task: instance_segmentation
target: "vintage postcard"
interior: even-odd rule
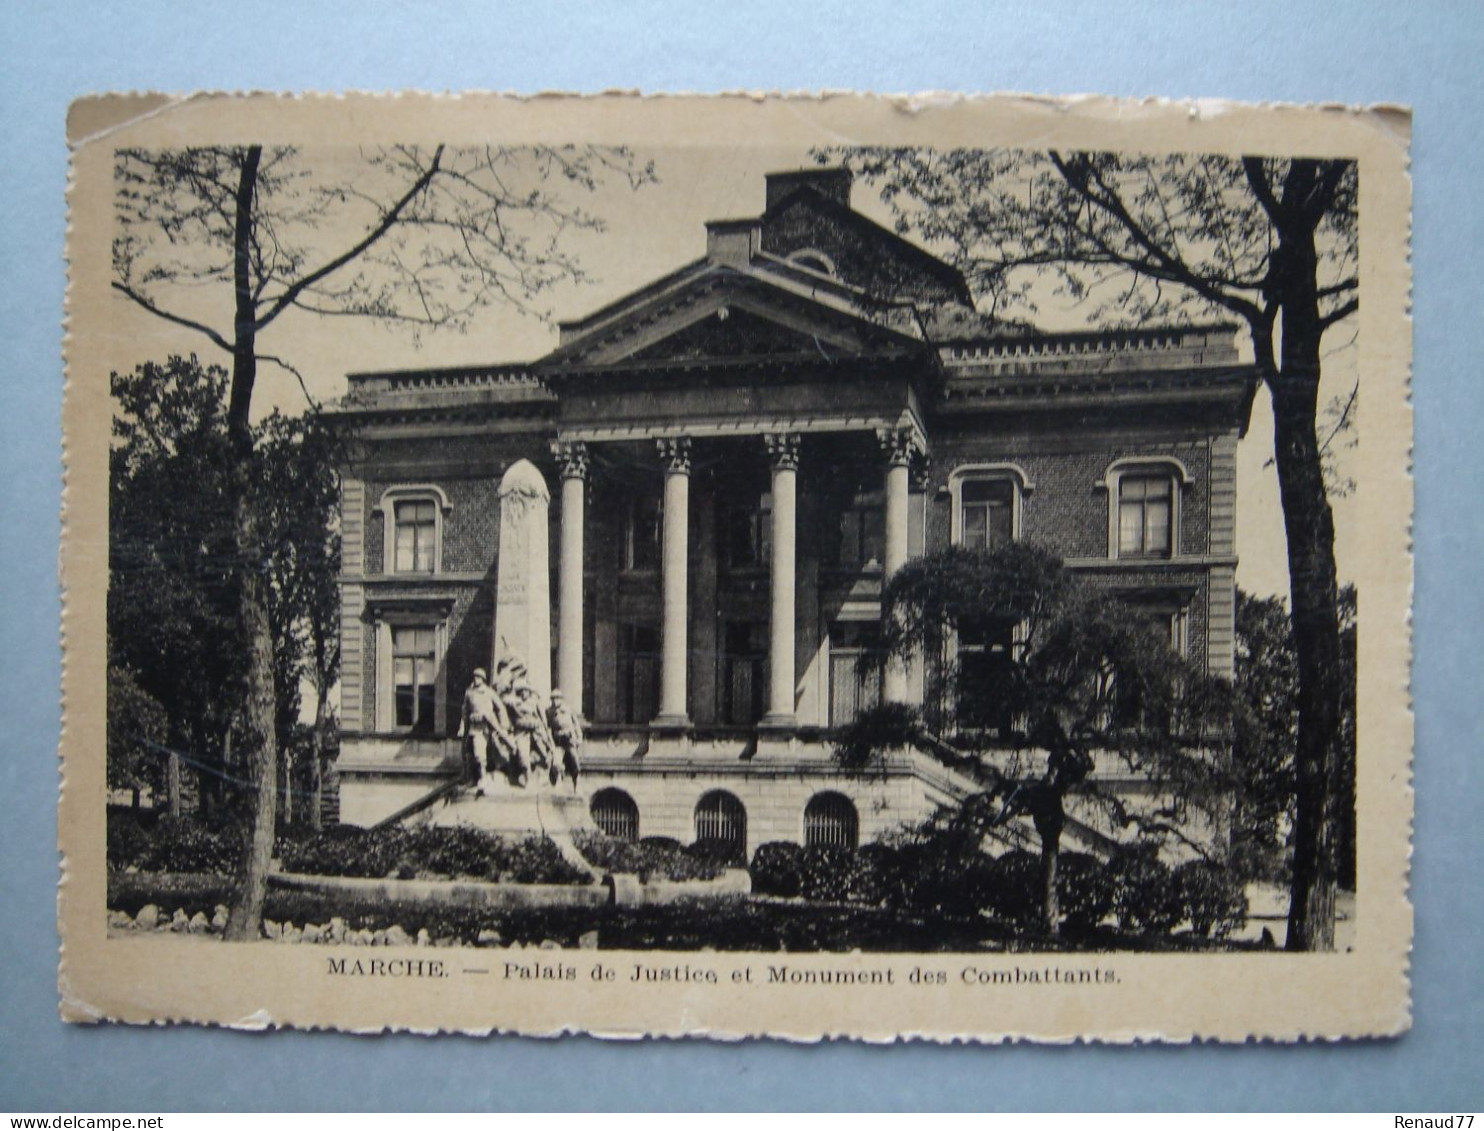
[[[60,1012],[66,1019],[433,1032],[953,1040],[1284,1040],[1396,1034],[1408,1028],[1411,918],[1409,115],[1403,110],[950,96],[130,97],[87,98],[73,106],[67,343]]]

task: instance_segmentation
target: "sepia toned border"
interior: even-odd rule
[[[1390,1034],[1407,1028],[1411,910],[1405,895],[1411,824],[1409,672],[1410,526],[1409,117],[1402,111],[944,96],[761,98],[413,97],[134,97],[80,101],[68,122],[73,151],[65,427],[67,462],[63,550],[65,664],[61,843],[62,1015],[69,1020],[192,1021],[255,1028],[280,1025],[347,1029],[739,1037],[1098,1040],[1282,1039]],[[109,287],[113,148],[266,140],[299,144],[394,141],[408,138],[713,146],[722,138],[804,146],[842,143],[1217,152],[1356,157],[1360,163],[1361,284],[1357,486],[1366,519],[1352,571],[1363,598],[1359,637],[1358,915],[1354,951],[1338,954],[788,955],[790,969],[890,972],[891,985],[801,985],[766,981],[779,956],[561,951],[555,961],[573,977],[525,982],[462,971],[501,964],[501,952],[424,952],[443,964],[428,976],[376,981],[328,974],[326,948],[212,944],[184,938],[107,938],[104,924],[105,624],[112,297]],[[913,971],[945,974],[943,986],[913,981]],[[653,968],[657,980],[629,981],[635,968]]]

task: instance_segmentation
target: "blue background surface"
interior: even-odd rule
[[[4,350],[0,493],[4,737],[0,768],[0,1108],[8,1111],[356,1108],[1138,1108],[1456,1110],[1484,1107],[1481,861],[1481,591],[1484,534],[1479,505],[1484,295],[1480,280],[1484,9],[1465,3],[1101,3],[1049,0],[1026,4],[871,0],[759,3],[305,3],[85,5],[10,1],[0,12],[0,123],[0,339]],[[57,581],[66,105],[82,93],[128,89],[597,90],[616,87],[657,90],[820,89],[1075,92],[1299,101],[1402,102],[1415,107],[1416,643],[1417,767],[1415,1029],[1402,1040],[1299,1047],[1008,1048],[679,1042],[536,1041],[69,1027],[56,1020],[54,910],[59,666]]]

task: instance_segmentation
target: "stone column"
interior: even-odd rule
[[[770,579],[769,702],[763,725],[767,727],[789,728],[795,725],[795,643],[796,541],[797,535],[796,494],[799,442],[798,433],[773,433],[764,436],[771,462],[772,511]]]
[[[911,461],[916,447],[912,432],[907,429],[886,429],[877,433],[886,457],[883,585],[907,561],[909,549],[909,494]],[[887,664],[884,676],[883,697],[886,702],[909,702],[907,664],[901,658],[892,658]]]
[[[561,468],[561,537],[559,566],[558,651],[558,686],[563,692],[569,709],[577,716],[582,715],[584,699],[584,556],[586,479],[589,465],[587,446],[581,442],[557,441],[551,446]]]
[[[662,548],[662,639],[660,705],[654,725],[664,728],[689,727],[687,700],[688,536],[690,441],[688,437],[659,438],[657,445],[661,459],[665,464]]]

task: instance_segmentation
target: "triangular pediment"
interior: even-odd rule
[[[795,358],[817,361],[843,360],[919,347],[919,343],[857,314],[807,295],[787,290],[757,276],[731,271],[711,271],[682,282],[664,295],[643,294],[631,305],[616,303],[599,322],[567,342],[543,363],[552,373],[576,369],[730,363]]]
[[[631,354],[631,360],[681,362],[708,359],[736,359],[752,357],[775,357],[807,353],[818,348],[818,340],[815,336],[748,310],[723,307]]]

